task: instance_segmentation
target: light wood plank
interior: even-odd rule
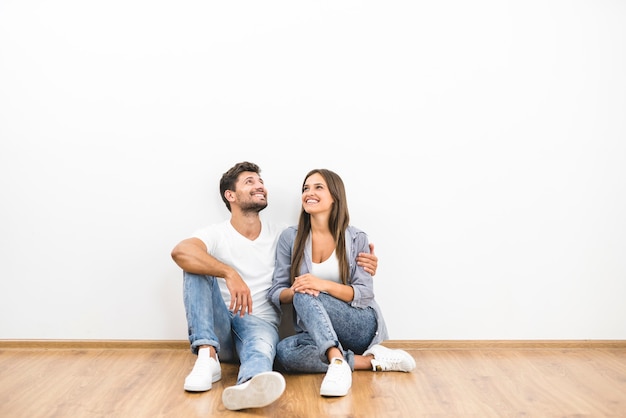
[[[353,386],[348,396],[340,398],[323,398],[318,395],[323,374],[301,375],[286,375],[287,389],[279,400],[266,408],[235,412],[225,410],[221,402],[221,392],[236,381],[237,365],[222,364],[223,376],[208,393],[187,393],[181,387],[195,360],[188,348],[80,348],[0,347],[0,417],[244,417],[248,416],[323,417],[437,417],[445,416],[474,417],[550,417],[561,416],[614,417],[626,416],[626,348],[613,348],[610,344],[608,348],[554,348],[503,348],[499,347],[408,349],[416,360],[417,368],[411,373],[377,373],[362,371],[353,373]]]

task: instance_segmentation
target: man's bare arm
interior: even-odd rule
[[[233,275],[233,269],[229,266],[217,260],[207,252],[207,248],[203,241],[197,238],[188,238],[176,245],[172,251],[171,255],[176,264],[184,271],[195,274],[206,275],[225,278]]]
[[[234,268],[221,262],[207,252],[207,248],[203,241],[197,238],[189,238],[182,241],[174,247],[171,253],[172,258],[178,266],[186,272],[201,275],[207,275],[222,278],[224,278],[231,296],[231,300],[229,309],[234,312],[239,312],[242,317],[246,313],[252,313],[252,299],[249,287]]]

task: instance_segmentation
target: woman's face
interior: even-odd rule
[[[323,177],[318,173],[314,173],[305,180],[302,191],[302,204],[303,208],[307,213],[312,214],[327,212],[330,212],[334,201],[331,195],[327,185]]]

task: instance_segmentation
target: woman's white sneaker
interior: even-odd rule
[[[344,359],[338,358],[333,358],[330,363],[327,371],[321,385],[320,392],[321,396],[338,397],[347,395],[351,387],[352,379],[352,372],[350,366]]]
[[[405,351],[397,349],[390,349],[381,345],[374,345],[363,353],[363,356],[373,355],[375,359],[371,360],[373,371],[396,371],[409,372],[413,370],[416,366],[414,358]]]

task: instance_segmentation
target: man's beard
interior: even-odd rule
[[[264,202],[248,202],[245,204],[241,205],[241,210],[244,212],[248,212],[257,213],[261,211],[267,207],[267,201],[262,201]]]

